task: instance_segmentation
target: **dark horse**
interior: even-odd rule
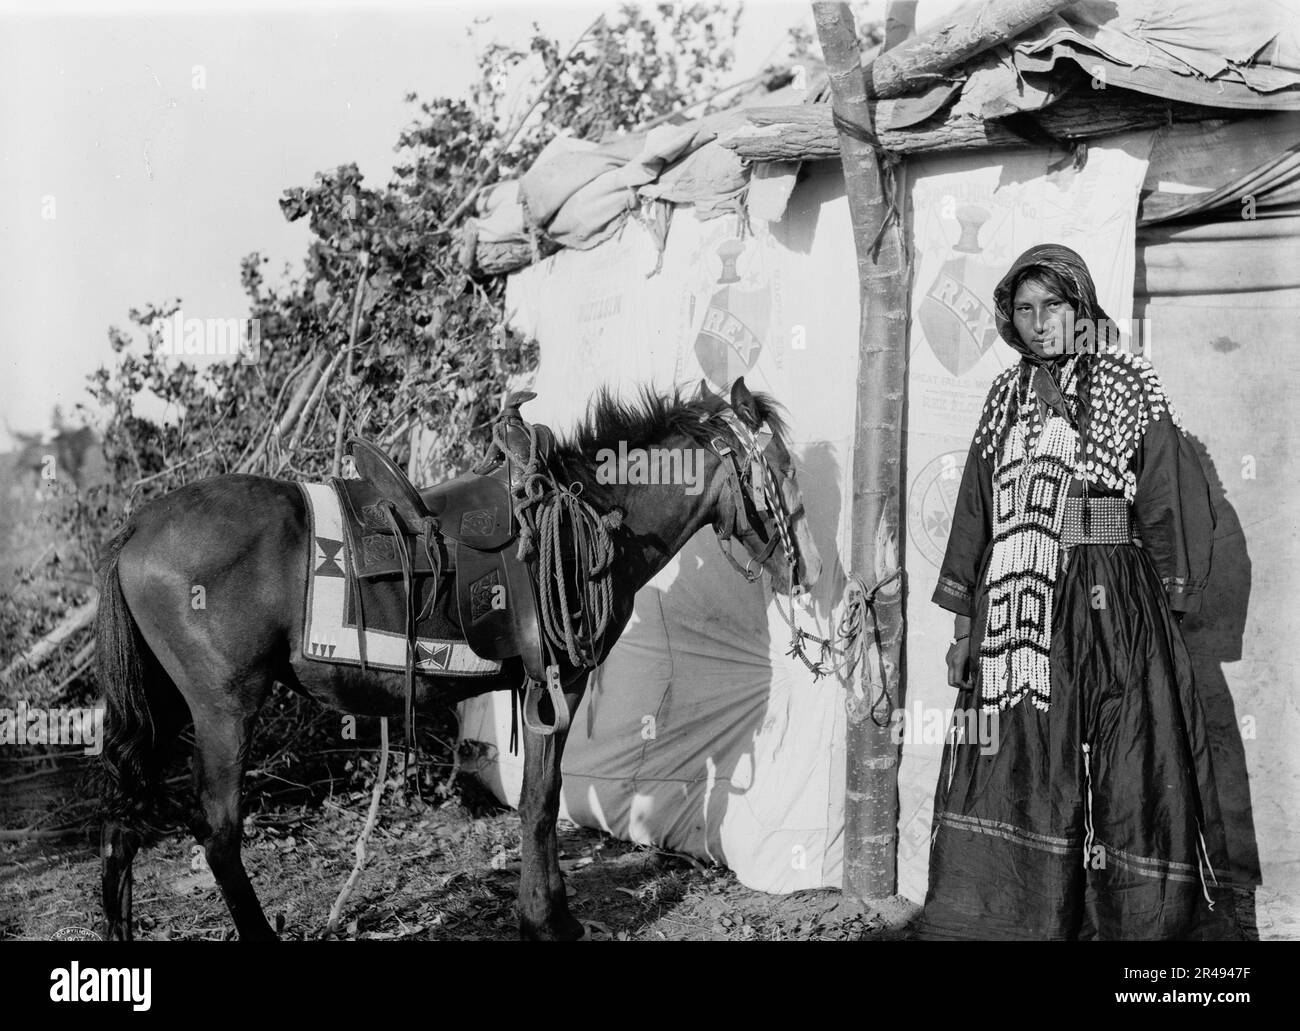
[[[311,550],[304,496],[294,482],[244,475],[225,475],[190,484],[142,507],[109,546],[101,573],[97,630],[100,670],[107,696],[102,884],[107,938],[131,938],[131,863],[141,841],[137,823],[156,787],[165,750],[190,718],[195,726],[194,777],[199,806],[192,824],[242,940],[275,939],[240,860],[242,782],[255,718],[275,681],[340,711],[394,717],[406,707],[403,674],[315,662],[303,656],[304,586]],[[637,404],[621,404],[602,391],[573,435],[556,448],[550,466],[557,481],[583,484],[583,496],[600,512],[622,509],[622,525],[613,531],[612,612],[597,655],[603,661],[631,617],[635,594],[701,529],[711,524],[724,541],[734,534],[749,553],[753,579],[763,567],[781,592],[814,583],[820,571],[775,403],[736,381],[729,402],[704,388],[689,399],[644,394]],[[544,734],[524,732],[525,772],[520,802],[522,869],[519,904],[521,936],[533,939],[576,939],[584,930],[569,912],[557,854],[556,828],[565,733]],[[631,448],[689,449],[704,468],[695,493],[678,484],[610,483],[596,472],[603,449],[617,450],[620,442]],[[452,704],[489,691],[517,689],[524,676],[521,662],[507,659],[496,676],[418,676],[415,689],[416,710]],[[588,668],[561,662],[561,683],[571,715],[586,687]],[[196,612],[190,602],[195,585],[203,585],[206,608]]]

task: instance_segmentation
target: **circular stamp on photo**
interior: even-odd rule
[[[101,936],[93,930],[88,928],[72,926],[58,929],[50,938],[54,941],[102,941]]]
[[[913,543],[924,559],[937,569],[942,565],[966,458],[965,451],[951,451],[936,457],[921,470],[913,482],[908,496],[907,525]]]

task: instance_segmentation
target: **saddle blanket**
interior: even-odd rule
[[[308,514],[312,557],[307,577],[302,652],[308,659],[344,665],[361,665],[361,652],[351,583],[355,566],[346,542],[339,499],[331,484],[301,484]],[[406,661],[406,643],[401,615],[404,611],[403,583],[399,580],[363,581],[363,605],[366,664],[382,670],[404,671]],[[425,675],[469,676],[497,674],[502,662],[480,658],[464,641],[451,636],[458,631],[446,618],[445,603],[454,607],[453,591],[446,590],[434,614],[417,625],[415,671]],[[434,586],[431,576],[418,579],[418,612]]]

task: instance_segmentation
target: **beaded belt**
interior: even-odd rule
[[[1129,503],[1123,497],[1097,497],[1085,499],[1081,497],[1071,497],[1066,499],[1060,542],[1062,547],[1071,547],[1082,544],[1127,544],[1133,542]],[[1086,503],[1089,516],[1088,533],[1084,533],[1082,520]]]

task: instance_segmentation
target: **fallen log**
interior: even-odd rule
[[[85,822],[59,829],[44,830],[30,829],[0,829],[0,842],[17,842],[35,840],[50,840],[75,836],[85,832]]]
[[[92,624],[96,613],[98,600],[96,596],[68,613],[59,624],[24,653],[14,658],[0,674],[0,679],[7,682],[17,673],[36,669],[47,661],[74,635]]]

